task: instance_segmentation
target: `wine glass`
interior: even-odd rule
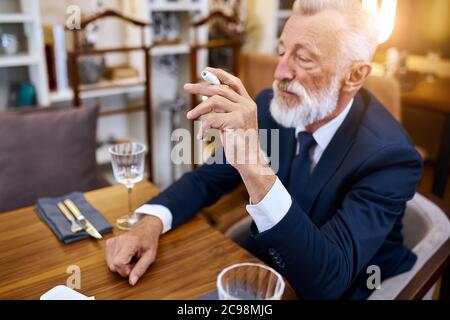
[[[124,144],[120,144],[114,145],[109,148],[109,152],[111,156],[114,175],[117,182],[125,185],[128,191],[128,214],[117,219],[116,222],[117,227],[121,230],[128,231],[137,223],[138,217],[132,209],[132,190],[135,184],[143,180],[144,176],[144,164],[146,149],[144,145],[137,143],[126,143]]]

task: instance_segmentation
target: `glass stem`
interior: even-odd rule
[[[128,210],[130,215],[133,215],[132,206],[132,187],[128,187],[127,190],[128,188]]]

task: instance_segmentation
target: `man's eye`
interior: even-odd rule
[[[302,62],[307,63],[311,63],[312,61],[312,60],[307,58],[303,56],[298,56],[298,59]]]
[[[281,57],[283,57],[285,54],[285,52],[280,52],[277,54]]]

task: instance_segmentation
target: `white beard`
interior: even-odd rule
[[[289,107],[283,98],[279,94],[278,81],[274,81],[273,87],[274,93],[274,97],[271,103],[270,110],[272,116],[278,123],[287,128],[302,128],[325,119],[335,111],[339,97],[340,89],[340,80],[336,76],[332,81],[329,87],[321,92],[316,96],[310,95],[304,87],[297,82],[293,81],[289,84],[287,91],[297,95],[300,101],[298,105]]]

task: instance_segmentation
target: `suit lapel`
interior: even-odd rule
[[[339,167],[353,144],[357,131],[358,131],[361,119],[364,114],[366,109],[366,105],[360,92],[355,97],[351,110],[347,117],[331,141],[314,170],[308,188],[309,192],[304,198],[305,202],[301,205],[305,211],[309,213],[322,189]]]

